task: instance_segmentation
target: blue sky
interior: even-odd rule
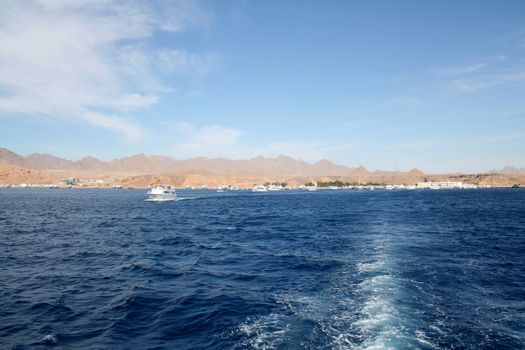
[[[0,1],[0,145],[21,153],[49,153],[76,160],[89,154],[106,160],[138,153],[159,154],[182,158],[197,156],[240,158],[285,154],[312,162],[325,158],[350,166],[363,165],[370,169],[408,169],[416,167],[428,172],[484,171],[510,165],[525,167],[525,1],[200,1],[115,2],[111,1],[4,1]]]

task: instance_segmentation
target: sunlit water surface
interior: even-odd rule
[[[144,190],[80,190],[0,189],[0,349],[119,349],[123,348],[162,349],[525,349],[525,190],[363,191],[337,191],[258,193],[178,190],[181,201],[160,203],[146,202]]]

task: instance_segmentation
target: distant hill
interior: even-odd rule
[[[36,170],[26,169],[11,164],[7,164],[3,162],[0,162],[0,184],[17,184],[21,183],[34,184],[49,184],[55,181],[50,177],[45,172]]]
[[[336,176],[351,176],[355,169],[335,164],[328,160],[324,159],[314,164],[310,164],[304,161],[281,155],[275,158],[258,156],[254,158],[243,160],[235,160],[220,158],[212,158],[200,157],[183,160],[178,160],[171,157],[139,154],[106,162],[90,156],[74,161],[68,160],[47,154],[34,153],[24,157],[4,148],[0,148],[0,162],[30,169],[76,171],[88,171],[101,173],[116,172],[139,174],[157,174],[175,172],[210,172],[216,174],[242,174],[306,176],[313,175]]]
[[[524,174],[525,172],[525,167],[518,168],[510,166],[505,166],[504,168],[499,171],[499,173],[506,174]]]
[[[202,157],[180,160],[169,157],[139,154],[112,160],[108,162],[89,156],[76,161],[72,161],[47,154],[34,153],[27,156],[22,156],[4,148],[0,148],[0,185],[27,183],[35,184],[50,183],[60,183],[65,186],[64,180],[68,178],[99,180],[102,182],[84,182],[80,181],[81,185],[109,187],[113,184],[136,187],[146,187],[161,183],[184,187],[208,185],[211,187],[226,184],[248,188],[257,183],[274,182],[285,182],[293,186],[298,186],[310,182],[324,182],[337,180],[352,183],[415,184],[422,181],[461,181],[485,186],[508,187],[525,185],[525,169],[507,166],[499,172],[472,174],[448,174],[428,175],[417,169],[413,169],[407,172],[374,170],[370,171],[362,166],[352,168],[336,164],[328,160],[324,159],[312,164],[283,155],[274,158],[260,156],[244,160],[235,160],[220,158],[213,159]]]
[[[202,180],[214,178],[226,180],[233,177],[237,178],[241,177],[248,182],[258,178],[265,179],[264,181],[276,180],[299,181],[330,181],[335,177],[350,182],[368,183],[413,184],[420,181],[433,180],[445,180],[449,178],[459,178],[472,182],[478,182],[478,178],[464,177],[457,174],[427,175],[416,168],[406,172],[374,170],[369,172],[363,165],[353,168],[336,164],[326,159],[321,160],[313,164],[284,155],[276,157],[266,157],[260,156],[249,159],[239,160],[199,157],[182,160],[164,156],[139,154],[112,160],[108,162],[89,156],[83,158],[77,161],[72,161],[47,154],[35,153],[23,156],[4,148],[0,148],[0,163],[4,164],[4,177],[10,172],[12,178],[29,179],[21,169],[42,171],[40,173],[32,171],[30,177],[41,176],[43,181],[46,176],[85,176],[89,177],[105,175],[111,178],[142,176],[141,181],[152,181],[152,176],[166,176],[179,178],[191,176],[193,185]],[[525,173],[525,168],[518,168],[507,166],[498,172],[510,183],[522,183],[521,179]],[[7,172],[6,166],[14,167]]]
[[[0,163],[4,163],[4,165],[12,165],[22,167],[24,166],[25,159],[24,157],[4,148],[0,148]]]
[[[17,156],[23,158],[21,164],[16,164],[29,168],[46,170],[44,169],[65,169],[70,168],[72,170],[74,162],[67,160],[47,154],[34,153],[25,157]],[[0,155],[1,158],[1,152]]]

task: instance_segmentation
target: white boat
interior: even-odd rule
[[[177,199],[176,193],[175,189],[169,186],[155,186],[157,187],[153,188],[149,191],[148,190],[149,201],[172,201]]]
[[[256,185],[252,188],[252,192],[266,192],[269,190],[264,186],[260,185]]]

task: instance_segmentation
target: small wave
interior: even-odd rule
[[[165,246],[198,246],[197,242],[191,238],[183,235],[179,235],[175,236],[166,236],[159,239],[154,242],[156,243]]]
[[[182,276],[197,262],[192,261],[190,262],[182,263],[176,266],[168,266],[165,264],[143,264],[135,263],[121,267],[121,271],[133,274],[134,275],[144,275],[162,277],[174,278]]]
[[[360,273],[371,272],[380,270],[380,269],[385,267],[385,263],[381,261],[377,261],[373,262],[369,262],[365,263],[366,262],[361,262],[357,263],[357,271]]]
[[[290,325],[285,315],[274,313],[268,315],[256,318],[250,318],[243,324],[239,326],[239,332],[247,338],[241,344],[241,348],[249,347],[253,349],[264,350],[276,349],[284,339]]]
[[[34,304],[30,307],[31,312],[37,312],[47,314],[54,315],[62,317],[74,313],[73,310],[66,306],[61,304],[53,304],[45,302],[42,302]]]
[[[418,343],[427,348],[434,349],[439,349],[440,347],[432,342],[428,336],[422,331],[420,330],[416,330],[415,333],[416,337],[415,339]]]
[[[319,337],[325,337],[325,321],[330,318],[330,314],[338,311],[330,295],[309,295],[285,294],[274,296],[276,307],[272,313],[254,317],[248,317],[246,321],[238,327],[238,332],[242,339],[237,348],[265,349],[264,350],[294,347],[297,344],[301,344],[307,348],[315,349]],[[330,320],[327,324],[333,324]]]
[[[57,336],[53,334],[46,334],[42,340],[42,343],[49,345],[53,345],[57,344],[58,340]]]

